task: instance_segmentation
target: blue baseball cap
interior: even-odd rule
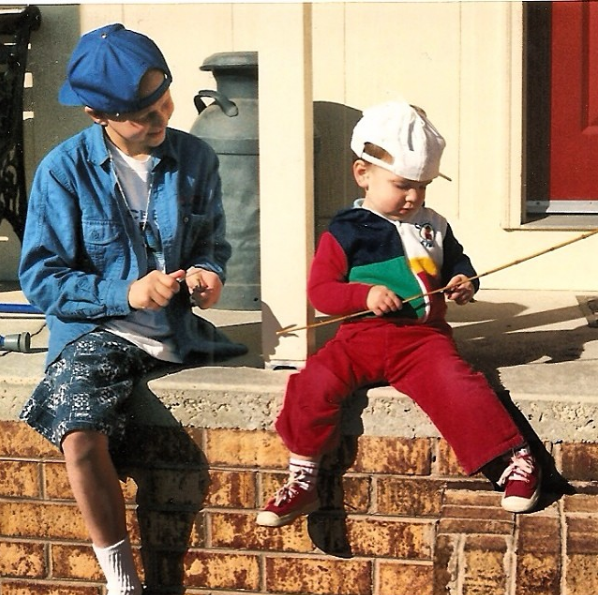
[[[150,106],[165,93],[172,81],[172,75],[163,55],[155,43],[144,35],[127,29],[120,23],[105,26],[83,35],[73,53],[67,67],[67,78],[59,92],[59,101],[64,105],[83,105],[108,114],[119,114],[136,112]],[[145,73],[153,68],[164,72],[164,82],[150,95],[140,98],[138,91],[140,82]]]

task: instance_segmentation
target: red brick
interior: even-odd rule
[[[211,548],[227,548],[233,550],[248,550],[298,552],[308,552],[313,550],[313,546],[307,531],[306,517],[300,517],[290,525],[279,528],[259,527],[255,522],[255,513],[221,513],[212,511],[207,514],[211,529]]]
[[[438,439],[436,446],[436,454],[435,474],[444,477],[466,477],[466,475],[458,462],[454,452],[449,445],[444,439]]]
[[[73,494],[68,479],[64,462],[58,462],[52,463],[48,462],[43,465],[44,490],[45,496],[50,499],[69,500],[74,500]]]
[[[502,496],[501,493],[493,491],[483,491],[466,488],[462,489],[445,489],[443,496],[443,504],[449,506],[453,505],[458,506],[478,506],[499,508]]]
[[[597,515],[598,509],[598,499],[597,495],[576,494],[572,495],[566,495],[563,497],[564,509],[566,513],[592,513]]]
[[[45,556],[45,548],[43,544],[22,542],[0,542],[0,577],[37,578],[46,576],[47,572]]]
[[[518,551],[539,554],[558,554],[561,550],[560,522],[557,516],[547,516],[540,514],[534,514],[530,515],[517,515],[518,533]]]
[[[158,510],[139,508],[136,516],[134,511],[128,511],[128,523],[132,544],[138,545],[143,535],[143,546],[159,548],[176,549],[185,549],[198,521],[198,515],[192,510]]]
[[[440,513],[443,494],[444,483],[439,481],[419,479],[383,477],[377,479],[377,499],[376,510],[379,514],[409,516],[435,516]]]
[[[50,545],[50,556],[52,571],[52,578],[57,579],[71,579],[82,580],[90,582],[102,582],[105,580],[92,548],[91,545],[87,546],[56,544],[54,543]],[[133,553],[138,573],[143,579],[143,566],[140,551],[134,547]]]
[[[207,498],[206,505],[212,507],[243,508],[254,508],[256,501],[255,478],[255,474],[251,472],[244,472],[220,470],[210,470],[210,484]]]
[[[16,583],[6,582],[2,582],[2,595],[101,595],[103,591],[100,586],[82,586],[70,584],[53,585],[46,585],[41,583],[29,582],[20,582]]]
[[[43,473],[44,493],[45,497],[54,500],[74,500],[73,494],[68,479],[64,462],[45,462],[42,466]],[[131,478],[127,478],[126,481],[121,481],[121,486],[126,503],[134,503],[136,498],[137,488],[136,484]]]
[[[127,469],[131,468],[148,469],[157,468],[161,469],[168,468],[206,469],[207,465],[205,455],[195,440],[203,434],[196,432],[188,431],[184,428],[177,426],[162,426],[136,425],[129,427],[125,447],[118,455],[115,462],[118,468]]]
[[[596,514],[595,516],[578,517],[570,516],[566,517],[567,535],[567,548],[568,554],[592,554],[597,555],[598,533]]]
[[[406,563],[401,563],[384,561],[377,564],[375,571],[378,577],[374,583],[378,585],[374,595],[433,595],[433,569],[432,565],[414,565]]]
[[[50,548],[50,558],[52,566],[52,574],[53,578],[64,579],[80,579],[90,581],[96,581],[100,582],[104,580],[104,576],[97,562],[95,555],[91,546],[76,546],[70,545],[52,544]]]
[[[186,585],[200,587],[207,589],[252,590],[258,590],[260,574],[258,557],[254,555],[248,555],[227,553],[227,554],[205,551],[198,551],[192,550],[187,552],[184,563]]]
[[[564,477],[571,481],[597,481],[598,477],[598,452],[597,443],[565,443],[560,445],[561,457],[561,471]]]
[[[556,554],[532,553],[521,551],[518,556],[517,560],[516,579],[516,591],[515,595],[531,595],[532,592],[536,595],[561,595],[560,590],[560,556]]]
[[[267,592],[297,593],[308,593],[312,595],[371,595],[371,562],[362,560],[332,560],[328,558],[314,557],[309,558],[301,557],[287,557],[267,557],[265,561],[266,585]]]
[[[566,568],[566,582],[568,595],[597,595],[597,588],[598,584],[597,579],[598,572],[597,555],[588,555],[576,554],[568,556]]]
[[[478,593],[486,595],[504,595],[506,591],[506,585],[505,560],[507,549],[506,538],[489,535],[480,536],[469,535],[466,540],[464,548],[463,593]]]
[[[445,534],[460,533],[469,534],[480,533],[504,535],[510,535],[513,530],[513,523],[510,521],[486,521],[482,519],[441,518],[438,527],[438,534]]]
[[[199,510],[203,503],[207,494],[210,481],[207,469],[189,468],[178,468],[178,464],[172,464],[172,468],[156,469],[140,469],[134,474],[137,482],[137,499],[139,503],[148,502],[150,506],[157,508],[163,508],[167,506],[171,508],[192,509]]]
[[[73,505],[54,505],[43,502],[0,502],[0,534],[7,536],[38,538],[74,539],[87,540],[87,533],[82,518],[77,508]]]
[[[212,467],[222,465],[227,465],[235,467],[252,467],[276,469],[287,469],[289,454],[277,434],[273,432],[220,429],[206,430],[206,455]]]
[[[464,541],[464,551],[493,551],[501,553],[506,553],[508,548],[508,540],[512,540],[509,537],[492,534],[475,534],[471,535],[467,535]]]
[[[364,473],[380,473],[400,475],[429,475],[431,471],[431,444],[429,439],[421,438],[414,439],[391,437],[360,436],[358,453],[352,470]]]
[[[322,507],[326,509],[333,509],[339,511],[345,510],[348,513],[366,513],[370,510],[371,504],[371,479],[365,476],[359,477],[354,475],[348,476],[325,472],[320,475],[318,486],[318,491],[320,498]]]
[[[431,560],[434,534],[434,526],[430,523],[417,523],[391,519],[381,519],[374,517],[364,517],[354,518],[350,517],[347,522],[348,540],[355,555],[378,557],[386,557],[404,559]]]
[[[463,490],[447,490],[444,495],[444,502],[438,527],[438,534],[449,533],[511,535],[514,527],[513,515],[506,512],[498,505],[500,500],[492,493]]]
[[[500,507],[490,506],[446,506],[442,507],[441,515],[445,518],[468,519],[477,519],[485,521],[502,521],[513,522],[513,515]]]
[[[37,463],[22,461],[6,461],[0,460],[0,496],[30,498],[37,498],[41,496],[40,465]]]
[[[43,458],[52,458],[61,459],[62,455],[59,450],[24,422],[4,421],[0,421],[0,457],[11,458],[24,458],[28,459]]]

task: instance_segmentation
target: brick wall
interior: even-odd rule
[[[254,525],[255,512],[284,478],[288,455],[273,432],[173,427],[134,427],[123,452],[117,454],[128,505],[128,520],[138,562],[153,593],[181,593],[183,583],[187,594],[438,595],[592,595],[597,594],[597,443],[544,443],[550,487],[540,511],[518,517],[502,511],[498,495],[483,476],[464,478],[444,440],[433,438],[347,437],[336,455],[326,460],[319,488],[324,510],[276,531]],[[14,420],[0,422],[0,595],[99,595],[103,593],[102,578],[69,488],[61,455],[25,425]]]

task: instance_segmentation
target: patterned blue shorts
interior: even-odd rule
[[[107,331],[95,330],[65,347],[59,359],[49,366],[45,376],[23,408],[19,417],[59,448],[65,435],[75,430],[89,430],[102,432],[110,438],[111,446],[118,444],[124,435],[127,418],[125,406],[137,382],[144,375],[161,363],[133,344]]]

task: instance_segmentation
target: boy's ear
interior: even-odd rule
[[[355,180],[359,187],[363,189],[367,189],[368,185],[368,175],[369,169],[368,165],[365,161],[361,159],[357,159],[353,164],[353,173]]]
[[[104,126],[107,124],[107,119],[105,114],[87,106],[84,107],[84,112],[97,124]]]

